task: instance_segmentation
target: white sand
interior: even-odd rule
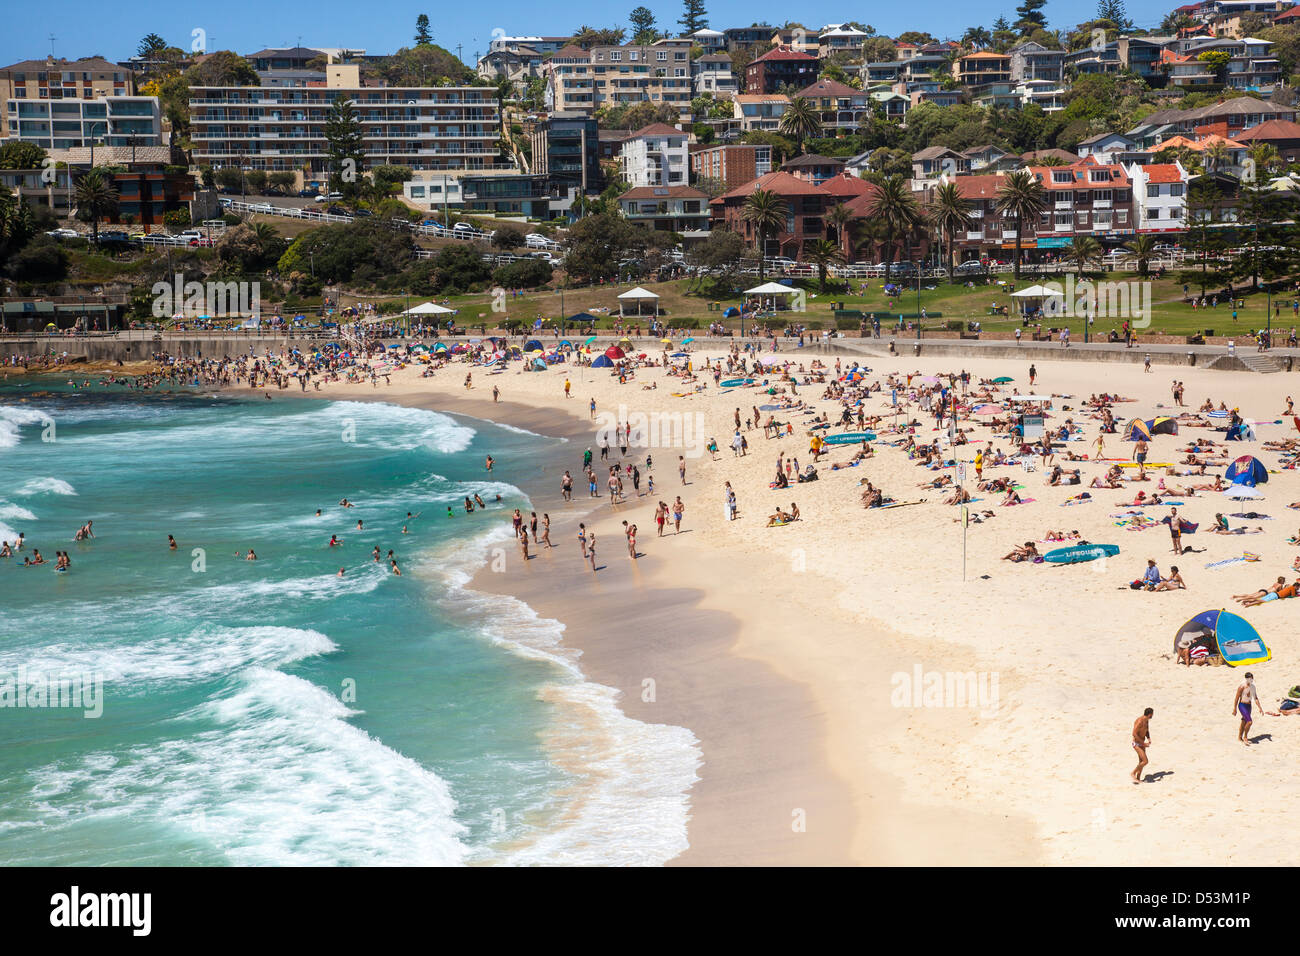
[[[808,686],[822,707],[805,725],[792,721],[784,746],[827,748],[828,764],[848,785],[856,825],[842,839],[861,863],[1221,864],[1232,855],[1266,865],[1290,862],[1279,833],[1300,822],[1286,786],[1299,751],[1300,719],[1257,716],[1250,747],[1239,744],[1232,700],[1242,669],[1176,666],[1171,651],[1173,633],[1194,612],[1233,607],[1256,625],[1274,652],[1273,661],[1251,667],[1268,709],[1300,678],[1294,622],[1300,602],[1276,602],[1240,611],[1229,596],[1272,584],[1300,550],[1285,543],[1300,521],[1285,505],[1300,498],[1300,474],[1271,474],[1264,501],[1238,505],[1210,492],[1186,499],[1179,514],[1202,525],[1184,544],[1207,552],[1174,558],[1165,526],[1139,532],[1115,527],[1109,515],[1156,479],[1118,492],[1085,488],[1102,466],[1082,462],[1084,487],[1046,487],[1043,472],[986,468],[986,476],[1020,475],[1034,503],[1003,509],[994,494],[972,507],[994,509],[996,518],[968,529],[967,578],[963,583],[960,509],[937,503],[946,493],[920,490],[917,483],[936,476],[879,441],[876,458],[852,469],[830,471],[858,446],[833,453],[819,464],[820,482],[769,490],[778,450],[810,463],[807,434],[797,423],[795,438],[765,440],[760,429],[747,432],[751,454],[736,460],[729,449],[732,410],[766,402],[755,388],[672,397],[681,387],[657,368],[621,387],[606,371],[557,368],[541,373],[488,375],[474,368],[474,396],[489,402],[493,383],[508,401],[560,409],[585,420],[591,396],[602,410],[702,413],[706,435],[719,440],[719,459],[689,459],[686,488],[666,455],[655,458],[656,497],[669,502],[680,493],[688,509],[681,541],[653,536],[652,503],[624,505],[598,525],[611,575],[627,575],[620,521],[637,522],[643,551],[666,559],[663,585],[702,585],[710,590],[705,603],[748,621],[734,650]],[[1114,408],[1118,420],[1169,413],[1171,378],[1185,381],[1188,406],[1224,399],[1250,419],[1278,419],[1294,386],[1288,376],[1110,364],[1039,361],[1036,393],[1064,394],[1050,422],[1072,415],[1087,433],[1072,449],[1089,454],[1099,424],[1080,410],[1080,399],[1102,389],[1140,399]],[[921,671],[974,672],[996,682],[996,708],[896,706],[894,677]],[[1047,529],[1078,530],[1091,542],[1119,544],[1119,557],[1081,565],[1014,564],[998,559],[1015,544],[1043,538]],[[464,399],[465,366],[456,363],[428,380],[409,370],[394,374],[392,387],[326,385],[321,396],[428,402],[440,392]],[[969,370],[978,378],[1007,374],[1027,393],[1026,362],[900,358],[870,359],[872,374]],[[1129,591],[1148,559],[1180,566],[1190,589],[1165,594]],[[1147,782],[1134,786],[1130,727],[1145,706],[1155,707]],[[1227,537],[1208,533],[1216,513],[1250,510],[1271,514],[1265,534]],[[899,500],[930,499],[917,507],[866,511],[859,504],[858,482],[866,477]],[[1232,445],[1233,454],[1254,453],[1273,469],[1279,460],[1261,442],[1297,433],[1287,424],[1258,426],[1260,443]],[[1150,460],[1175,461],[1190,437],[1223,437],[1207,429],[1154,440]],[[767,514],[796,500],[804,520],[786,527],[765,528]],[[1262,561],[1206,572],[1204,565],[1248,550],[1262,554]],[[742,518],[725,521],[722,486],[729,479],[737,492]],[[1134,446],[1108,434],[1106,456],[1127,458]],[[1059,503],[1087,489],[1095,501],[1070,508]],[[818,400],[825,386],[799,386],[800,398]],[[766,608],[781,608],[782,627],[772,627]],[[919,441],[935,436],[927,419],[916,433]],[[884,412],[888,389],[867,410]],[[565,375],[573,382],[573,399],[563,398]],[[958,449],[969,461],[979,444]],[[816,402],[836,416],[837,402]]]

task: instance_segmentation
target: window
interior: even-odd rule
[[[1171,184],[1170,193],[1171,196],[1179,197],[1184,194],[1184,185],[1180,183]]]
[[[1161,218],[1161,209],[1157,207],[1150,210],[1149,215],[1149,219],[1156,220]]]
[[[1067,184],[1073,182],[1073,174],[1068,171],[1061,172],[1057,171],[1052,173],[1052,180],[1054,183]]]
[[[667,56],[667,51],[662,50],[657,52],[656,60],[661,61],[666,61],[668,57]]]
[[[1154,198],[1159,196],[1160,189],[1158,185],[1151,184],[1147,186],[1147,194],[1148,198]]]

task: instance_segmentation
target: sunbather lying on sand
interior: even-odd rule
[[[1008,560],[1014,562],[1021,562],[1031,560],[1040,556],[1035,544],[1030,541],[1026,541],[1023,546],[1016,546],[1008,554],[1003,556],[1001,560]]]
[[[1288,588],[1284,576],[1279,576],[1275,584],[1268,588],[1245,594],[1233,595],[1233,599],[1245,606],[1253,606],[1263,603],[1266,599],[1270,599],[1268,595],[1276,595],[1281,596],[1281,592]],[[1295,593],[1295,587],[1291,586],[1286,597],[1293,597]]]

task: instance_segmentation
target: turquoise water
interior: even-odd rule
[[[558,441],[486,423],[378,403],[242,400],[196,395],[134,395],[95,389],[41,394],[0,389],[0,538],[13,542],[19,530],[52,564],[24,569],[19,559],[0,560],[0,685],[28,691],[48,677],[102,685],[102,716],[88,718],[83,707],[0,707],[0,864],[264,864],[661,863],[685,848],[686,796],[698,763],[697,743],[685,729],[641,724],[621,716],[612,690],[584,682],[555,622],[543,621],[517,601],[464,589],[489,537],[508,535],[509,511],[529,504],[520,490],[483,472],[484,454],[511,464],[563,454]],[[396,552],[401,578],[370,558],[374,546]],[[466,515],[461,502],[476,492],[490,503],[488,512]],[[54,551],[70,552],[71,572],[53,572]],[[74,543],[74,532],[93,518],[95,539]]]

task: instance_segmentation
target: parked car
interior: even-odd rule
[[[987,266],[977,259],[963,262],[955,267],[954,273],[963,275],[978,274],[982,274],[987,270]]]
[[[535,233],[525,235],[525,244],[530,247],[535,248],[547,248],[555,243],[544,235]]]
[[[373,214],[371,210],[362,208],[358,208],[352,212],[352,215],[356,217],[371,217]]]
[[[471,233],[477,231],[473,225],[467,222],[458,222],[453,227],[454,232],[466,233]]]
[[[345,216],[350,216],[350,211],[341,206],[335,205],[330,205],[325,211],[328,215]]]
[[[45,233],[50,237],[62,239],[67,238],[78,238],[79,234],[74,230],[66,228],[58,228]]]
[[[188,242],[189,247],[213,247],[217,244],[214,239],[203,237],[199,237],[197,238],[191,238]]]
[[[315,202],[328,202],[342,199],[343,197],[341,192],[332,192],[325,194],[315,194]]]
[[[301,198],[305,198],[320,197],[320,191],[312,186],[298,191],[297,195]]]
[[[177,239],[187,242],[193,239],[203,238],[203,234],[201,230],[191,228],[183,231],[177,235]]]
[[[125,242],[129,239],[126,231],[116,230],[100,231],[98,239],[99,243],[118,242]]]

